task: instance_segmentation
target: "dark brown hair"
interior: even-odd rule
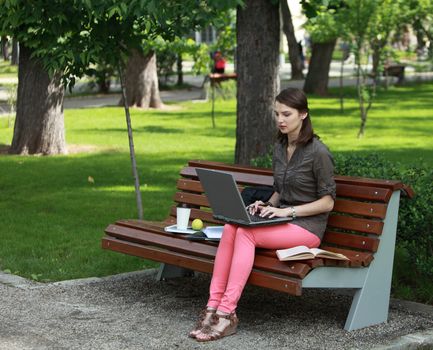
[[[302,125],[296,144],[304,145],[311,141],[315,137],[319,138],[314,133],[310,117],[307,98],[303,91],[297,88],[286,88],[277,95],[275,100],[282,104],[295,109],[302,113],[307,113],[307,117],[303,120]],[[278,131],[277,140],[283,144],[287,144],[287,136]]]

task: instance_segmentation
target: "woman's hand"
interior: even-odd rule
[[[270,206],[265,206],[267,207],[261,207],[261,210],[259,215],[262,217],[267,217],[271,218],[276,217],[287,217],[290,215],[289,212],[288,208],[278,208]]]
[[[255,215],[257,213],[261,213],[261,212],[264,207],[264,202],[259,200],[251,204],[247,207],[247,209],[251,215]]]

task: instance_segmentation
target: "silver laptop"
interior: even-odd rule
[[[281,218],[277,217],[271,218],[261,217],[257,215],[251,215],[247,210],[238,189],[235,181],[232,175],[228,173],[220,171],[196,168],[196,171],[212,209],[214,218],[225,222],[232,223],[243,226],[256,226],[273,225],[288,222],[292,218]]]

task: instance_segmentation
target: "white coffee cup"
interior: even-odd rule
[[[188,227],[189,220],[191,209],[189,208],[181,207],[177,207],[177,229],[184,230],[186,230]]]

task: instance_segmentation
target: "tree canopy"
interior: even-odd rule
[[[141,49],[143,41],[154,39],[159,36],[169,39],[185,34],[210,22],[221,11],[241,4],[240,0],[207,1],[186,0],[181,2],[174,0],[133,0],[129,1],[111,0],[38,0],[30,2],[23,0],[0,0],[1,11],[0,15],[1,31],[16,37],[19,42],[32,50],[34,58],[38,59],[51,75],[55,71],[61,71],[65,83],[74,83],[76,77],[80,77],[89,70],[89,65],[102,60],[106,63],[115,64],[127,56],[131,48]]]

